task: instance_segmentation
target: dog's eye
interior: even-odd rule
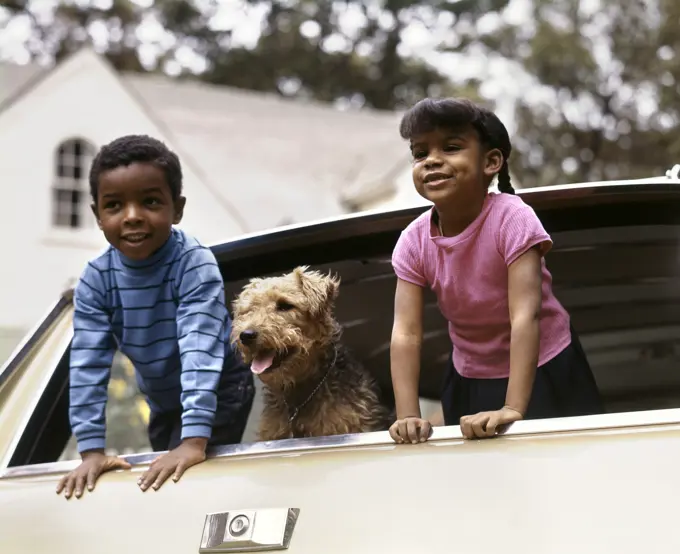
[[[281,300],[280,299],[277,303],[277,310],[282,311],[289,311],[295,308],[294,307],[294,306],[288,302]]]

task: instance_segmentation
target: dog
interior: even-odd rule
[[[392,414],[380,400],[377,382],[350,354],[340,341],[342,328],[333,316],[334,302],[338,295],[339,279],[301,266],[282,276],[250,279],[233,302],[233,320],[231,337],[243,358],[264,385],[264,406],[259,429],[259,439],[265,441],[288,438],[313,437],[386,430],[393,421]]]

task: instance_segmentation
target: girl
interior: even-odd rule
[[[448,322],[449,335],[454,345],[442,399],[445,424],[459,424],[465,438],[492,437],[500,426],[522,419],[545,418],[600,413],[602,409],[598,389],[567,312],[552,293],[552,279],[543,259],[553,244],[533,210],[514,194],[507,168],[511,147],[507,130],[495,114],[464,99],[423,99],[404,115],[400,129],[402,137],[409,140],[413,159],[413,179],[417,192],[435,205],[411,223],[400,235],[391,259],[396,275],[395,313],[391,344],[391,368],[398,418],[389,431],[395,442],[422,442],[430,438],[431,424],[421,418],[418,399],[419,363],[422,334],[423,288],[430,287],[436,294],[440,310]],[[497,175],[499,194],[487,192]]]

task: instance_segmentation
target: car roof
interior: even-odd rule
[[[608,344],[636,343],[624,368],[633,376],[640,357],[654,347],[658,336],[654,326],[680,327],[680,272],[675,261],[680,250],[680,179],[659,178],[568,185],[524,190],[518,193],[536,212],[555,243],[546,261],[553,278],[553,289],[570,314],[585,343],[601,350],[602,339]],[[395,278],[390,259],[394,245],[404,227],[428,207],[421,206],[396,210],[379,210],[343,216],[234,238],[213,246],[224,277],[227,302],[231,302],[250,278],[287,272],[299,265],[340,276],[342,282],[334,314],[343,327],[343,340],[360,361],[374,373],[385,390],[390,393],[389,346],[393,312]],[[431,291],[425,290],[424,341],[422,357],[421,396],[437,398],[446,358],[451,348],[445,325]],[[595,355],[600,375],[619,391],[625,384],[619,362],[607,361],[618,355],[613,351],[598,351]]]
[[[429,208],[429,204],[412,207],[368,210],[278,227],[239,235],[212,243],[210,246],[220,262],[232,260],[241,253],[251,255],[257,252],[271,252],[305,244],[317,244],[331,238],[361,234],[369,235],[388,226],[394,228],[404,228],[409,222]],[[667,195],[680,195],[680,178],[667,175],[633,180],[616,180],[548,186],[517,190],[516,194],[528,204],[537,209],[560,206],[575,202],[584,203],[595,200],[599,202],[617,201],[632,195],[639,197],[662,194]]]

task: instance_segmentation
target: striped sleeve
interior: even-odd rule
[[[403,280],[422,287],[427,286],[427,280],[423,272],[422,254],[420,250],[417,230],[417,226],[408,226],[401,234],[396,244],[392,254],[392,265],[397,277]]]
[[[89,264],[77,283],[74,293],[74,314],[73,321],[74,331],[70,355],[70,399],[69,416],[72,429],[77,441],[79,452],[105,448],[105,411],[107,400],[107,390],[113,358],[116,350],[108,313],[105,308],[105,287],[101,276],[95,268]]]
[[[178,287],[177,332],[181,362],[182,439],[193,437],[210,438],[217,407],[217,390],[222,370],[225,353],[224,335],[228,314],[225,303],[223,281],[215,257],[208,248],[197,248],[187,254],[187,261]]]

